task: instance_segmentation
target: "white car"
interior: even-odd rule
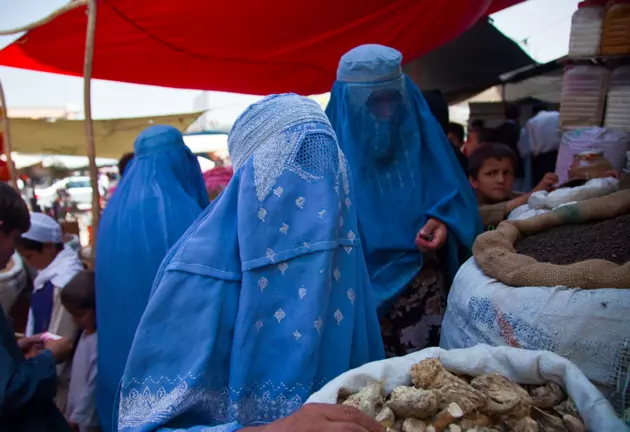
[[[69,195],[71,202],[75,204],[79,210],[89,209],[92,201],[92,188],[89,176],[73,176],[58,181],[46,188],[40,189],[36,189],[38,204],[42,207],[52,207],[57,195],[58,190],[65,189]]]

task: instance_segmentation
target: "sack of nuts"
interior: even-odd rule
[[[472,348],[448,351],[437,348],[430,348],[404,357],[389,359],[368,364],[339,376],[310,397],[307,403],[340,403],[356,407],[379,422],[391,432],[532,432],[624,431],[630,430],[615,414],[611,406],[574,364],[550,352],[478,345]]]

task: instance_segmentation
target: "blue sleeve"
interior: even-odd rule
[[[0,348],[0,413],[4,415],[21,408],[28,403],[54,399],[56,392],[56,363],[51,351],[45,350],[34,358],[22,361],[16,361],[10,354],[9,350],[3,344]]]

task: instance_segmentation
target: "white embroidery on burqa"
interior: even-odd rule
[[[333,272],[333,275],[336,281],[339,281],[341,276],[341,274],[338,268],[336,267]]]
[[[265,218],[267,214],[267,213],[266,209],[262,208],[260,208],[257,214],[258,219],[259,219],[263,222],[265,222]]]
[[[344,246],[344,249],[348,255],[351,253],[353,248],[349,246]]]
[[[301,103],[291,104],[286,103],[286,96],[282,98],[267,97],[263,102],[250,106],[237,120],[228,138],[228,146],[233,165],[234,171],[238,170],[253,153],[254,177],[258,200],[262,202],[266,198],[291,157],[295,155],[309,125],[322,124],[322,128],[332,129],[326,116],[316,102],[302,99]]]
[[[284,275],[289,266],[288,263],[284,262],[280,262],[282,263],[278,264],[278,268],[282,274],[283,275]]]
[[[293,335],[296,341],[300,339],[302,336],[299,332],[299,331],[295,330],[297,331],[293,332]]]
[[[295,202],[296,206],[301,209],[305,208],[304,207],[305,202],[305,198],[301,197],[298,197]]]
[[[279,186],[273,190],[274,195],[278,197],[279,198],[282,194],[284,191],[284,189],[280,186]]]
[[[275,260],[275,253],[271,248],[267,248],[265,256],[271,261],[274,262]]]
[[[282,308],[279,308],[274,314],[274,316],[278,322],[279,323],[286,317],[286,313],[284,312]]]
[[[255,327],[258,332],[264,325],[262,321],[261,320],[257,320],[255,324]]]
[[[279,230],[282,234],[287,235],[288,233],[289,227],[290,226],[285,223],[283,223]]]
[[[317,216],[319,219],[323,219],[327,212],[325,209],[318,212]]]
[[[306,296],[307,292],[307,289],[303,286],[299,288],[298,293],[300,299],[302,299]]]
[[[269,280],[264,277],[263,277],[258,280],[258,287],[259,287],[261,292],[263,292],[266,287],[268,286]]]
[[[123,386],[120,399],[118,425],[120,430],[135,428],[144,425],[165,423],[183,413],[194,412],[222,426],[210,427],[212,431],[236,421],[242,424],[250,424],[261,421],[266,423],[288,416],[303,405],[304,401],[298,392],[304,395],[311,394],[313,389],[319,388],[330,379],[326,378],[308,385],[297,383],[290,387],[282,383],[265,382],[261,385],[256,384],[250,387],[235,389],[227,386],[219,389],[209,389],[203,385],[204,378],[200,375],[189,374],[184,377],[179,376],[173,379],[161,377],[155,381],[151,376],[140,382],[134,379]],[[150,384],[158,389],[151,391]],[[188,381],[194,381],[195,385],[189,385]],[[238,395],[238,400],[234,400],[234,395]]]
[[[338,325],[340,325],[340,323],[343,319],[344,318],[342,312],[338,309],[337,309],[334,314],[334,317],[337,322]]]
[[[345,204],[348,210],[351,206],[351,201],[349,197],[346,197],[344,203],[345,201]]]
[[[347,290],[347,296],[350,301],[353,306],[356,298],[356,295],[352,288],[351,288]]]
[[[354,241],[356,238],[356,236],[354,232],[353,231],[349,231],[347,235],[347,237],[350,241]]]
[[[321,329],[323,325],[323,322],[321,317],[319,317],[315,322],[314,320],[314,324],[313,324],[316,330],[321,333]]]
[[[308,249],[310,249],[311,245],[310,247],[310,243],[306,242],[304,242],[303,245],[305,247]]]

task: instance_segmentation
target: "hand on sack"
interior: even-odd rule
[[[241,429],[241,432],[318,432],[322,431],[329,432],[384,432],[386,429],[377,422],[353,407],[340,405],[318,404],[310,404],[304,406],[293,414],[287,417],[264,426]]]
[[[553,173],[547,173],[543,178],[533,190],[533,192],[539,192],[537,191],[547,190],[558,183],[559,179],[557,175]]]
[[[448,232],[446,227],[443,223],[436,219],[430,218],[417,234],[415,242],[419,250],[424,253],[438,250],[445,244]]]

